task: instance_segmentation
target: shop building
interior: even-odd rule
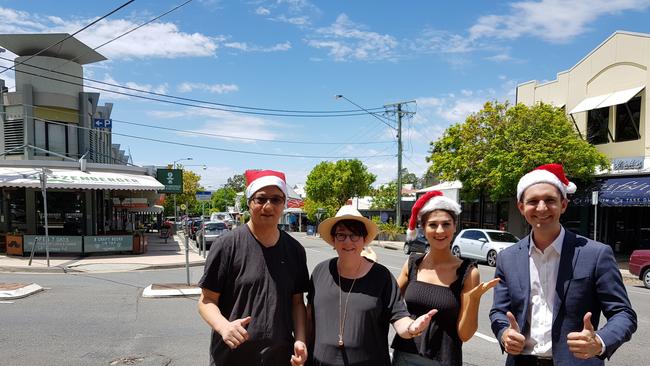
[[[650,81],[650,34],[646,34],[617,31],[598,46],[570,69],[559,73],[555,80],[542,83],[531,81],[518,85],[516,102],[531,105],[542,102],[564,109],[582,137],[591,143],[612,161],[611,169],[599,173],[595,183],[579,188],[579,192],[571,198],[570,208],[564,216],[565,226],[584,235],[594,238],[594,230],[597,239],[613,246],[615,251],[624,253],[642,247],[650,247],[650,126],[647,115],[650,106],[647,96],[647,86]]]
[[[8,253],[16,247],[8,243],[7,235],[23,237],[22,253],[29,251],[34,240],[40,240],[35,251],[40,251],[47,217],[51,252],[89,253],[95,251],[132,251],[138,240],[132,235],[138,228],[138,216],[135,212],[153,212],[159,197],[157,191],[165,187],[153,177],[155,171],[130,165],[130,158],[112,142],[111,103],[99,104],[100,94],[83,91],[83,65],[105,60],[103,56],[68,34],[0,34],[0,46],[18,55],[14,62],[15,87],[0,79],[0,210],[0,230]],[[47,197],[47,216],[45,211],[44,191]]]

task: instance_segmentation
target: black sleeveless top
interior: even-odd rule
[[[408,283],[404,296],[408,310],[413,317],[417,317],[426,313],[432,309],[437,309],[438,313],[433,317],[429,326],[420,336],[410,339],[405,339],[396,335],[391,346],[396,350],[416,354],[437,361],[446,366],[462,366],[462,343],[457,332],[457,323],[460,311],[461,293],[464,281],[471,268],[476,266],[475,262],[465,259],[457,269],[457,279],[448,287],[417,281],[417,269],[423,258],[424,254],[413,254],[409,257],[408,266]]]

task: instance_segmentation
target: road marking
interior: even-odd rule
[[[14,302],[12,301],[0,301],[0,304],[14,304]]]
[[[475,335],[480,338],[489,342],[493,343],[498,344],[498,343],[497,339],[494,338],[483,334],[479,332],[476,332]]]

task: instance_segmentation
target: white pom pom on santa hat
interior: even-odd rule
[[[567,194],[575,193],[577,188],[575,184],[567,179],[562,164],[552,163],[539,166],[530,172],[524,175],[519,181],[517,187],[517,200],[520,200],[523,193],[527,188],[535,184],[542,183],[552,184],[559,189],[563,197],[566,198]]]
[[[407,242],[415,239],[417,235],[417,224],[418,222],[424,214],[440,209],[454,213],[457,217],[461,212],[461,206],[456,202],[449,198],[444,196],[442,192],[434,190],[426,193],[417,200],[413,206],[406,235]]]

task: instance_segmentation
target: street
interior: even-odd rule
[[[47,290],[25,298],[0,303],[1,342],[0,365],[72,365],[203,365],[208,363],[209,329],[197,314],[197,297],[155,298],[145,299],[140,296],[143,288],[152,283],[176,283],[185,281],[185,268],[176,269],[106,273],[31,274],[0,273],[0,282],[36,282]],[[630,366],[642,364],[641,358],[649,355],[650,291],[638,286],[626,286],[639,320],[639,328],[631,340],[616,352],[608,365]],[[505,359],[491,333],[488,315],[493,296],[489,292],[481,303],[478,333],[463,347],[465,365],[502,365]],[[310,272],[320,262],[336,255],[331,247],[318,238],[300,238],[306,250]],[[400,251],[375,247],[379,261],[397,275],[407,256]],[[481,264],[480,269],[482,279],[493,278],[494,269]],[[202,267],[190,268],[192,282],[197,282],[202,272]]]

